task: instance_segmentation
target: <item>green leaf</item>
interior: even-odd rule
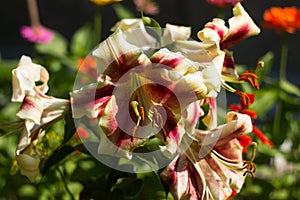
[[[50,168],[58,163],[75,150],[74,147],[73,147],[69,145],[64,145],[54,151],[51,155],[46,161],[42,170],[42,174],[44,175],[48,172]]]
[[[261,82],[263,81],[261,80],[265,80],[264,79],[269,73],[272,67],[274,58],[274,53],[272,52],[267,52],[264,56],[259,59],[259,60],[264,62],[264,67],[260,69],[257,73],[258,77],[259,77],[258,81]]]
[[[284,81],[280,81],[279,84],[280,88],[286,92],[297,96],[300,97],[300,89],[296,86],[290,82],[286,80],[282,80]]]
[[[112,186],[111,190],[113,191],[117,189],[118,189],[127,197],[133,197],[137,196],[137,194],[141,191],[142,185],[142,181],[141,179],[137,179],[134,177],[124,177],[117,179],[116,183]]]
[[[202,116],[199,118],[197,128],[201,130],[207,130],[207,126],[204,124],[202,120],[206,117],[209,111],[210,107],[209,103],[204,103],[206,104],[201,105],[201,108],[204,112],[203,116]]]
[[[148,17],[142,16],[142,18],[143,22],[146,27],[151,27],[158,28],[160,29],[161,27],[159,23],[154,19],[150,17]]]
[[[68,43],[65,37],[60,34],[59,33],[54,31],[54,37],[50,43],[46,44],[35,44],[35,47],[38,52],[43,54],[50,55],[60,58],[67,54]]]
[[[210,104],[208,103],[206,103],[200,106],[203,111],[204,111],[204,115],[199,118],[202,119],[206,117],[208,113],[210,108]]]
[[[68,142],[72,137],[75,133],[76,132],[76,128],[73,117],[72,118],[72,113],[69,113],[65,115],[65,119],[64,134],[64,138],[62,142],[62,145]]]
[[[278,90],[276,89],[264,89],[257,91],[255,94],[255,99],[254,103],[250,106],[250,109],[255,111],[257,114],[258,115],[262,115],[264,114],[272,108],[276,102],[278,98]]]
[[[134,18],[134,16],[132,12],[125,7],[118,3],[114,3],[113,5],[112,3],[112,7],[115,11],[115,12],[119,19],[132,18]]]
[[[90,25],[85,25],[78,29],[74,34],[71,40],[70,49],[73,55],[80,57],[84,57],[90,52],[93,47],[93,43],[91,39],[90,39],[92,35],[92,29]]]

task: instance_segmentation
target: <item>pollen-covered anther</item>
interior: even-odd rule
[[[240,96],[240,103],[242,107],[243,110],[248,109],[250,107],[251,103],[251,99],[248,94],[240,91],[235,91],[235,95],[236,94]]]
[[[141,118],[142,122],[143,121],[145,120],[145,112],[144,107],[139,107],[139,111]]]
[[[256,74],[252,72],[246,71],[240,75],[238,79],[240,81],[244,81],[249,82],[252,87],[254,87],[259,90],[260,88],[258,81],[258,78]]]

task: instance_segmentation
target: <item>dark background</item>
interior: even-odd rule
[[[75,30],[84,24],[92,20],[96,6],[88,0],[38,0],[41,23],[45,26],[59,32],[67,38],[70,39]],[[5,59],[17,59],[23,54],[31,54],[32,50],[32,44],[24,40],[20,35],[19,29],[23,25],[29,25],[29,21],[26,0],[9,0],[1,2],[0,9],[0,49],[1,57]],[[193,39],[197,40],[196,36],[197,31],[201,30],[205,23],[209,21],[216,16],[216,11],[215,7],[209,4],[204,0],[156,0],[160,7],[160,11],[159,15],[153,17],[163,26],[167,23],[172,23],[182,25],[191,26],[193,30]],[[244,64],[250,67],[255,66],[259,58],[269,51],[274,51],[275,58],[271,75],[274,77],[278,77],[281,37],[272,30],[261,28],[262,32],[259,36],[253,37],[243,41],[231,49],[234,51],[235,59],[237,64]],[[265,10],[273,6],[296,6],[300,9],[300,4],[299,0],[244,0],[242,4],[256,23],[260,26],[263,19],[263,14]],[[299,74],[300,70],[300,36],[298,31],[297,33],[289,36],[289,49],[287,75],[289,80],[299,86],[300,86]],[[107,37],[110,33],[110,29],[118,20],[111,6],[109,5],[102,8],[102,38]],[[124,0],[121,4],[127,7],[137,16],[139,16],[131,0]],[[231,8],[226,9],[226,17],[231,17]]]

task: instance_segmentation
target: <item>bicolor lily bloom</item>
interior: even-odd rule
[[[227,115],[227,124],[219,126],[217,128],[205,131],[201,130],[196,130],[193,134],[184,136],[181,147],[182,151],[172,163],[161,172],[160,176],[165,186],[169,188],[169,190],[175,199],[228,199],[232,193],[236,193],[240,191],[244,182],[246,172],[252,173],[254,169],[254,163],[250,162],[245,162],[242,157],[242,148],[236,138],[246,134],[252,131],[252,126],[250,117],[246,115],[233,112],[229,112]],[[185,142],[189,146],[184,146]]]
[[[229,79],[237,79],[239,78],[235,70],[235,65],[233,56],[231,52],[226,50],[242,40],[247,38],[251,36],[254,36],[260,33],[260,29],[254,22],[249,15],[245,10],[239,2],[233,7],[233,16],[228,20],[229,28],[225,25],[225,21],[219,18],[215,18],[210,22],[207,23],[202,30],[198,32],[197,37],[202,41],[213,42],[220,46],[220,49],[225,51],[225,57],[222,72],[224,76],[225,81]]]
[[[163,31],[161,42],[152,42],[156,39],[146,32],[139,19],[123,20],[115,27],[116,32],[99,45],[92,53],[97,62],[98,72],[101,77],[97,83],[88,85],[72,92],[71,97],[73,116],[75,118],[86,116],[99,119],[101,138],[98,153],[130,158],[134,149],[144,144],[148,139],[154,135],[162,140],[165,145],[161,149],[167,156],[176,153],[182,137],[185,133],[184,116],[189,108],[194,106],[194,102],[209,97],[215,97],[220,88],[221,82],[220,77],[224,53],[216,54],[216,50],[209,44],[194,42],[191,46],[188,40],[190,31],[187,27],[177,27],[170,25]],[[136,25],[142,29],[131,29],[129,24]],[[178,51],[180,45],[185,47],[183,52]],[[136,33],[142,34],[136,39],[132,36]],[[193,52],[190,57],[186,52]],[[176,52],[171,48],[175,46]],[[172,31],[173,27],[176,31]]]
[[[46,69],[40,65],[31,62],[31,58],[26,56],[22,56],[16,69],[12,70],[12,79],[13,91],[12,102],[22,102],[21,106],[17,114],[17,117],[23,120],[25,125],[21,134],[20,137],[16,152],[16,158],[21,169],[22,174],[26,175],[30,180],[34,180],[32,173],[29,173],[30,169],[26,170],[28,162],[39,163],[38,158],[32,155],[28,155],[32,146],[39,138],[43,136],[45,130],[54,123],[62,118],[69,109],[69,102],[68,100],[56,98],[45,94],[48,90],[48,83],[49,75]],[[42,82],[37,86],[36,82]]]
[[[226,84],[225,82],[240,82],[245,81],[250,83],[254,87],[258,89],[260,88],[257,80],[258,78],[256,74],[252,72],[248,71],[244,72],[240,76],[237,74],[234,59],[231,51],[226,50],[244,39],[258,34],[260,33],[260,29],[254,22],[242,6],[241,3],[237,3],[233,9],[233,17],[228,20],[229,28],[225,25],[225,20],[218,18],[214,18],[212,22],[208,22],[202,30],[198,32],[198,38],[202,41],[213,42],[219,46],[221,50],[225,51],[225,58],[223,64],[222,73],[222,77],[224,81],[223,86],[231,92],[236,94],[240,96],[242,105],[244,109],[249,108],[251,101],[248,95],[240,91],[238,91]],[[257,69],[261,67],[263,63],[259,62]]]
[[[233,7],[233,17],[228,20],[229,29],[225,24],[224,20],[219,18],[214,18],[212,22],[208,22],[202,30],[198,32],[197,37],[202,41],[212,41],[220,45],[220,49],[226,49],[231,47],[240,41],[251,36],[259,34],[260,30],[239,2]]]

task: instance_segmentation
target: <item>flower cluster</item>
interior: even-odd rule
[[[257,74],[247,71],[240,75],[236,72],[233,56],[228,49],[245,38],[259,34],[260,30],[239,2],[233,7],[233,16],[228,20],[229,28],[223,19],[216,18],[209,22],[197,34],[200,41],[190,40],[191,27],[168,24],[162,29],[153,19],[146,17],[139,19],[123,19],[112,28],[114,32],[94,49],[79,68],[78,81],[70,95],[70,100],[60,99],[47,95],[49,74],[44,67],[33,63],[29,57],[23,56],[17,68],[13,70],[13,101],[23,102],[17,116],[25,122],[16,153],[17,160],[22,173],[32,180],[38,175],[40,158],[34,151],[30,151],[38,138],[42,137],[48,127],[61,119],[68,112],[72,112],[74,119],[86,117],[97,120],[97,155],[107,155],[132,160],[141,148],[145,148],[152,140],[159,141],[155,147],[169,162],[161,168],[160,176],[163,183],[171,193],[175,199],[226,199],[239,192],[243,185],[246,173],[253,175],[255,168],[252,157],[250,161],[243,160],[243,146],[240,138],[255,130],[251,118],[246,112],[251,103],[251,96],[230,86],[228,82],[248,82],[258,90]],[[218,126],[216,99],[222,87],[241,97],[241,107],[233,109],[224,116],[226,123]],[[93,1],[94,3],[105,4],[113,1]],[[86,139],[90,139],[88,131],[83,131]]]

